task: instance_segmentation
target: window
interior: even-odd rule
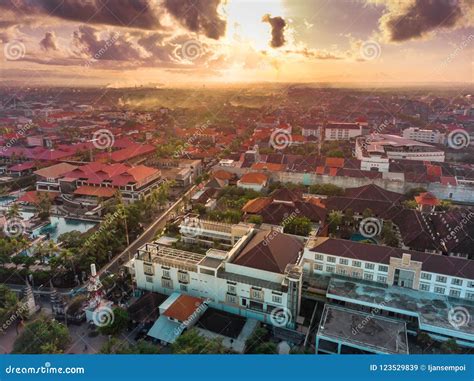
[[[348,259],[342,258],[340,258],[339,263],[343,265],[348,265],[349,263]]]
[[[470,300],[474,300],[474,292],[466,292],[465,297],[466,299]]]
[[[317,264],[314,265],[314,269],[318,271],[323,271],[323,267],[324,268],[322,264],[317,263]]]
[[[189,283],[189,274],[185,272],[178,271],[178,281],[182,283]]]
[[[167,288],[168,288],[172,289],[173,287],[173,283],[171,279],[162,278],[161,283],[162,283],[162,287]]]
[[[373,274],[367,273],[364,274],[364,279],[367,280],[372,281],[373,279]]]
[[[237,297],[236,295],[226,294],[226,302],[229,303],[233,304],[237,304]]]
[[[436,275],[436,282],[442,283],[446,283],[447,279],[447,277],[446,276],[442,276],[438,275],[437,277]]]
[[[319,261],[323,261],[324,260],[324,256],[321,254],[315,254],[315,260]]]
[[[434,292],[440,294],[444,294],[445,292],[445,288],[443,287],[435,286],[434,288]]]
[[[376,267],[375,266],[373,263],[366,263],[365,265],[365,269],[372,270]]]
[[[462,286],[463,281],[461,280],[463,279],[456,278],[452,278],[451,283],[452,285],[461,286]]]
[[[333,273],[335,271],[335,267],[333,266],[327,265],[326,268],[326,272]]]
[[[281,304],[282,302],[282,297],[277,295],[272,295],[272,302]]]
[[[187,285],[183,284],[180,284],[180,289],[181,291],[185,291],[186,293],[187,289]]]
[[[346,270],[344,269],[338,269],[337,272],[339,275],[346,275]]]
[[[251,288],[250,292],[251,298],[256,299],[263,300],[263,291],[260,289]]]
[[[234,285],[228,284],[228,293],[233,294],[235,295],[236,293],[236,286]]]
[[[467,287],[470,288],[474,288],[474,281],[468,281]]]
[[[379,265],[378,267],[378,271],[387,273],[388,271],[388,266],[384,265]]]
[[[432,279],[432,275],[429,273],[421,272],[421,279],[430,280]]]
[[[336,259],[337,258],[333,257],[328,256],[327,258],[327,262],[331,263],[335,263],[336,261]]]
[[[144,274],[145,273],[147,275],[154,275],[154,271],[153,266],[152,264],[143,263]]]
[[[359,267],[360,269],[361,265],[361,262],[359,261],[354,260],[352,263],[353,267]]]
[[[449,295],[452,297],[454,297],[459,298],[461,294],[461,290],[457,289],[450,289]]]
[[[426,283],[420,283],[419,288],[422,291],[430,291],[430,284]]]
[[[377,281],[382,283],[386,283],[387,281],[387,277],[385,276],[380,275],[377,277]]]
[[[169,269],[163,269],[163,277],[168,278],[170,278],[170,273]]]
[[[146,276],[146,282],[153,283],[153,277],[151,276]]]
[[[359,272],[355,271],[352,272],[352,277],[356,278],[360,278],[361,276]]]

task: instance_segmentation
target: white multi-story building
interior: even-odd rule
[[[324,140],[334,141],[335,140],[349,140],[358,136],[363,135],[363,126],[358,123],[336,122],[328,122],[324,127]]]
[[[416,127],[410,127],[403,130],[403,138],[427,143],[438,144],[445,144],[446,134],[438,130],[421,129]]]
[[[302,269],[297,265],[301,259],[304,245],[299,240],[273,230],[263,231],[248,229],[247,233],[241,237],[229,251],[210,249],[204,254],[176,249],[156,243],[147,243],[139,249],[131,267],[137,287],[144,290],[153,291],[169,295],[175,291],[207,300],[212,307],[272,324],[278,321],[280,326],[294,327],[300,308],[302,280]]]

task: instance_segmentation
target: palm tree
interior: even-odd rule
[[[9,219],[10,220],[19,218],[21,216],[19,204],[15,203],[13,203],[9,208],[6,214],[7,219]]]

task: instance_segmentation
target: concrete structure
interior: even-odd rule
[[[363,135],[363,126],[357,123],[337,122],[328,122],[324,127],[324,140],[328,141],[341,140],[349,140],[358,136]]]
[[[414,140],[427,143],[436,144],[445,144],[446,134],[438,130],[434,130],[422,129],[415,127],[410,127],[403,130],[403,134],[402,135],[404,139]]]

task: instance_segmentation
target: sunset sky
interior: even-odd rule
[[[100,85],[123,86],[162,84],[257,82],[345,82],[350,83],[469,82],[473,81],[474,23],[474,0],[129,0],[0,0],[0,40],[3,44],[1,78],[3,83],[29,83],[37,85]]]

